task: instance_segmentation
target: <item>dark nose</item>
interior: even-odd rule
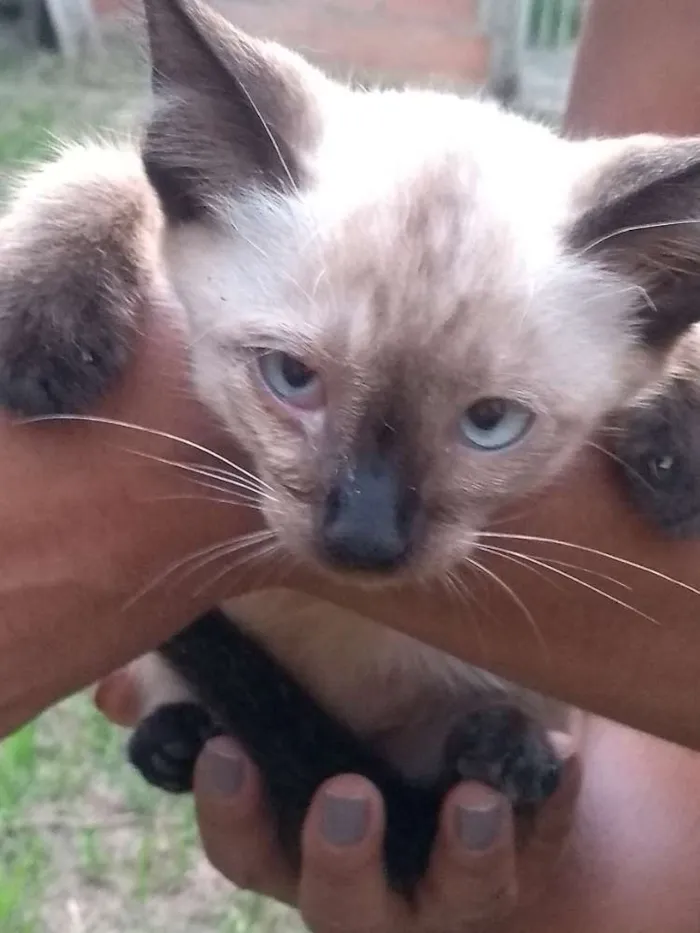
[[[376,455],[365,462],[341,472],[336,478],[326,499],[321,531],[321,542],[325,557],[333,565],[341,569],[387,572],[397,569],[405,562],[411,549],[417,506],[417,493],[403,483],[394,464]]]

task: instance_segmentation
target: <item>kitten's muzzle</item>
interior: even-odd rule
[[[338,570],[389,573],[398,569],[406,563],[413,549],[419,508],[419,498],[415,488],[406,485],[396,464],[379,453],[373,453],[354,465],[345,467],[335,477],[324,504],[319,536],[319,542],[323,559],[334,568]]]

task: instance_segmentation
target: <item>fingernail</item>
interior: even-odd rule
[[[204,786],[217,794],[227,796],[233,796],[240,792],[244,782],[245,774],[245,759],[235,743],[224,737],[217,737],[208,742],[205,748],[200,766],[200,774]]]
[[[464,846],[471,851],[480,852],[484,851],[490,847],[496,839],[501,825],[503,806],[501,800],[491,793],[483,792],[479,796],[475,795],[472,801],[458,805],[456,813],[457,833]]]
[[[321,830],[325,840],[336,846],[350,846],[359,843],[365,836],[369,822],[369,801],[363,797],[342,797],[329,792],[325,792],[322,811]]]

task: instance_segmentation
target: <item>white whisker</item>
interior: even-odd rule
[[[248,547],[259,546],[270,540],[275,540],[275,533],[267,529],[248,535],[245,539],[226,544],[214,552],[202,557],[194,564],[187,568],[181,579],[181,582],[195,574],[202,568],[215,561],[233,556]],[[197,595],[206,589],[206,585],[193,592]]]
[[[470,556],[467,560],[469,564],[475,567],[495,582],[500,588],[504,590],[517,607],[520,609],[528,622],[543,653],[548,657],[549,653],[546,643],[538,626],[534,618],[522,600],[509,585],[504,582],[498,575]]]
[[[196,589],[194,593],[195,596],[201,595],[205,591],[211,588],[228,574],[235,571],[238,572],[245,566],[255,560],[261,560],[279,549],[279,543],[275,541],[270,544],[245,556],[243,559],[237,561],[231,566],[227,566],[204,584]],[[259,542],[258,547],[259,545],[265,542]]]
[[[230,496],[233,500],[247,501],[261,506],[261,497],[256,493],[249,494],[246,490],[240,491],[234,488],[232,489],[225,486],[220,486],[214,483],[208,483],[195,479],[191,479],[191,484],[199,488],[208,489],[222,494],[225,496]],[[271,502],[277,502],[273,499],[270,499]]]
[[[252,532],[232,539],[230,538],[192,553],[170,565],[161,573],[138,591],[134,596],[130,597],[122,607],[121,611],[125,612],[139,600],[168,579],[175,573],[193,561],[231,546],[234,542],[241,541],[256,543],[260,535],[272,533],[267,529],[263,531]]]
[[[604,551],[583,545],[551,538],[520,534],[489,532],[480,532],[480,537],[484,537],[547,544],[570,548],[601,557],[643,572],[677,586],[694,594],[700,596],[700,590],[684,582],[670,576],[662,572],[649,567],[609,553]]]
[[[615,238],[629,233],[640,232],[647,230],[659,229],[677,226],[700,224],[700,219],[687,218],[689,219],[663,221],[650,223],[626,226],[598,238],[584,248],[580,252],[582,255]]]
[[[651,483],[642,476],[638,471],[631,468],[626,462],[613,452],[603,446],[589,440],[586,445],[600,452],[619,465],[628,473],[637,478],[639,482],[649,489],[651,492],[655,492],[654,488]]]
[[[518,558],[523,561],[534,564],[575,583],[599,595],[658,626],[660,624],[658,620],[633,606],[595,586],[542,560],[529,555],[497,548],[488,548],[489,552],[507,559]]]
[[[576,564],[549,557],[544,561],[548,564],[562,567],[605,580],[623,589],[631,592],[633,588],[629,585],[611,576],[595,570]],[[517,553],[522,557],[522,551]]]
[[[274,492],[272,488],[253,474],[239,466],[222,455],[204,446],[183,437],[159,430],[116,419],[96,416],[75,414],[49,414],[20,419],[16,424],[29,424],[50,421],[65,421],[86,422],[127,429],[147,434],[176,442],[205,454],[224,464],[233,471],[233,475],[240,473],[257,483]]]
[[[520,566],[524,569],[534,574],[539,578],[552,585],[556,586],[556,582],[552,580],[539,570],[522,559],[519,553],[514,552],[499,548],[492,547],[487,545],[479,544],[477,546],[478,550],[487,553],[494,554],[503,558]]]
[[[548,557],[546,559],[542,558],[538,558],[542,563],[562,567],[595,577],[599,578],[628,591],[633,591],[631,586],[611,576],[581,565]],[[508,554],[525,560],[532,555],[526,555],[519,551],[512,551],[498,547],[482,544],[478,544],[480,549],[495,553]],[[529,567],[527,569],[531,570],[533,568]]]
[[[230,477],[224,477],[220,474],[211,473],[205,469],[148,453],[128,448],[118,448],[126,452],[167,466],[171,466],[184,472],[198,475],[225,483],[230,486],[254,493],[263,498],[273,499],[273,496],[246,480]],[[220,489],[222,487],[211,487]]]
[[[270,127],[260,111],[252,96],[247,89],[243,82],[239,80],[237,83],[239,88],[245,96],[252,109],[258,118],[278,157],[281,165],[290,183],[292,191],[298,191],[298,187],[292,175],[288,165],[282,154],[280,147]]]
[[[449,593],[453,595],[459,604],[465,604],[472,601],[478,609],[482,608],[463,580],[450,569],[441,581]],[[489,653],[483,633],[475,614],[471,610],[468,614],[469,621],[474,625],[478,643],[484,659],[488,658]]]
[[[151,497],[143,501],[149,502],[172,501],[199,501],[220,504],[225,504],[245,507],[260,511],[260,506],[258,501],[253,499],[226,497],[216,497],[193,494],[177,494]]]

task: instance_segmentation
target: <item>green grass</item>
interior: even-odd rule
[[[201,853],[190,799],[175,799],[152,789],[126,764],[123,748],[125,735],[98,715],[86,696],[72,698],[0,744],[0,933],[289,933],[302,929],[295,915],[265,900],[238,891],[216,875]],[[110,39],[106,57],[71,72],[50,56],[21,57],[4,34],[0,38],[0,179],[47,153],[55,139],[128,122],[141,93],[143,75],[134,52],[118,35]]]
[[[200,852],[191,799],[174,799],[148,787],[126,763],[123,751],[125,734],[107,723],[93,708],[87,698],[80,696],[69,700],[0,744],[0,932],[5,933],[161,933],[287,933],[300,927],[293,914],[263,899],[237,892],[208,866]]]

